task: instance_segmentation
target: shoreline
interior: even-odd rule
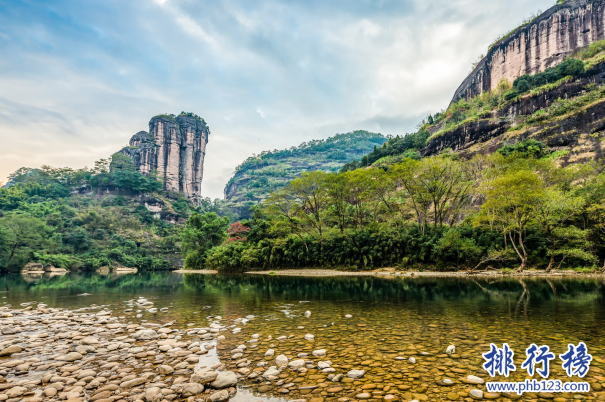
[[[568,277],[605,278],[605,273],[599,272],[554,271],[549,272],[528,270],[520,272],[514,271],[503,272],[498,270],[473,272],[467,271],[440,272],[436,271],[396,271],[392,268],[385,268],[381,269],[368,271],[342,271],[330,269],[296,269],[276,270],[254,271],[247,271],[242,274],[281,276],[324,277],[366,276],[390,278],[413,277],[488,277],[492,278],[499,277],[529,277],[552,278]],[[218,274],[219,272],[215,270],[185,270],[182,269],[171,272],[185,274]]]

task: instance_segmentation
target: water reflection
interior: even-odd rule
[[[167,307],[169,312],[154,314],[143,313],[142,320],[161,322],[175,321],[180,325],[206,325],[208,314],[221,315],[226,322],[252,314],[258,317],[244,326],[241,333],[229,336],[219,350],[221,361],[232,365],[229,351],[249,340],[252,334],[260,334],[259,342],[246,351],[246,358],[255,363],[265,360],[264,353],[270,348],[291,358],[324,347],[335,368],[342,373],[351,368],[365,368],[369,374],[364,381],[379,385],[377,389],[425,395],[432,400],[444,400],[446,391],[434,388],[442,378],[455,378],[463,374],[480,374],[481,353],[487,351],[489,343],[509,342],[519,357],[530,343],[548,344],[555,353],[562,353],[569,342],[586,342],[595,358],[593,376],[587,380],[600,382],[599,371],[605,369],[603,334],[605,283],[601,280],[582,278],[456,278],[338,277],[316,278],[245,275],[215,275],[152,273],[107,276],[70,273],[60,277],[43,277],[30,281],[19,275],[8,275],[0,278],[1,302],[16,305],[23,302],[42,301],[50,306],[74,308],[94,304],[107,305],[136,322],[134,313],[125,313],[123,301],[141,296],[153,301],[158,308]],[[317,384],[321,396],[345,396],[356,391],[358,383],[324,389],[318,386],[325,381],[325,376],[310,372],[301,382]],[[256,395],[263,394],[278,398],[284,390],[276,386],[252,382],[244,384]],[[453,359],[442,353],[449,344],[456,344],[458,358]],[[418,364],[402,363],[394,358],[401,355],[417,357]],[[293,386],[287,390],[289,399],[307,394]],[[294,335],[293,339],[277,343],[276,337]],[[316,336],[313,342],[303,341],[307,332]],[[448,390],[464,393],[464,387],[458,385]],[[561,369],[556,367],[552,370],[560,379]],[[515,376],[524,379],[524,372],[519,369]],[[304,317],[305,310],[312,311],[311,317]],[[294,375],[283,379],[297,381]]]

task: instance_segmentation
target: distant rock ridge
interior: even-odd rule
[[[125,147],[119,152],[132,158],[134,165],[140,173],[148,175],[153,171],[157,171],[157,176],[163,180],[165,190],[181,193],[191,199],[199,199],[201,195],[201,186],[203,175],[203,166],[207,143],[210,131],[204,120],[195,114],[184,112],[177,116],[168,114],[155,116],[149,121],[149,132],[141,131],[135,134],[130,140],[129,147]]]
[[[535,74],[560,63],[576,51],[598,41],[605,39],[605,0],[572,0],[552,7],[531,22],[517,29],[493,45],[485,56],[459,87],[453,96],[452,103],[464,98],[468,99],[485,92],[495,89],[500,81],[504,79],[511,83],[517,78],[526,74]]]

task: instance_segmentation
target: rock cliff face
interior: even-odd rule
[[[475,153],[494,153],[504,141],[516,141],[520,139],[511,139],[507,132],[517,124],[517,117],[530,116],[537,111],[545,109],[558,99],[572,100],[586,92],[586,88],[595,85],[600,86],[605,84],[605,63],[599,63],[576,79],[553,89],[536,94],[523,96],[502,108],[492,111],[491,115],[483,119],[468,122],[445,134],[430,138],[421,153],[424,156],[436,155],[447,149],[469,156]],[[523,138],[533,138],[541,141],[554,148],[560,141],[561,136],[566,138],[565,145],[581,145],[578,139],[583,135],[595,137],[594,133],[604,128],[595,129],[605,117],[605,109],[601,106],[594,105],[586,109],[582,109],[580,115],[588,114],[588,116],[567,119],[565,125],[559,122],[551,124],[557,126],[557,130],[543,130],[539,133],[526,133]],[[600,158],[603,154],[598,143],[594,155]],[[431,128],[432,134],[442,128],[443,124],[438,124]],[[578,126],[571,129],[570,121],[576,122]],[[567,139],[578,137],[571,142]],[[562,132],[561,126],[565,128]],[[591,144],[595,141],[589,140]]]
[[[130,146],[122,149],[120,153],[130,156],[139,172],[148,175],[153,171],[157,171],[158,176],[164,180],[164,190],[179,192],[192,199],[198,199],[201,195],[201,184],[203,176],[203,163],[210,130],[203,119],[191,113],[182,113],[178,116],[170,115],[161,115],[153,117],[149,123],[149,133],[142,131],[134,135],[130,141]]]
[[[482,93],[496,88],[500,80],[505,79],[512,83],[518,77],[525,74],[535,74],[560,63],[569,55],[580,49],[594,42],[605,39],[605,0],[575,0],[554,6],[530,23],[517,29],[491,47],[486,56],[463,82],[455,93],[451,102],[455,102],[462,98],[467,99]]]

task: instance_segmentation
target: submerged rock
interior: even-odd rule
[[[347,373],[347,377],[350,378],[355,379],[359,379],[363,377],[365,373],[365,371],[363,370],[351,370]]]

